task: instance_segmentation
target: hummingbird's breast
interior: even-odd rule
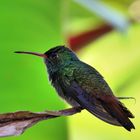
[[[58,69],[58,71],[49,72],[49,79],[51,82],[51,83],[60,97],[64,100],[69,104],[73,106],[80,106],[80,104],[75,101],[75,100],[68,96],[66,89],[63,88],[62,84],[60,84],[64,73],[63,71],[62,73],[63,69],[64,68],[59,69],[61,70],[61,73]],[[69,68],[64,69],[67,70],[69,70]],[[71,72],[72,74],[72,71]]]

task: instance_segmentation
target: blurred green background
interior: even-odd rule
[[[104,20],[96,13],[90,11],[74,1],[54,0],[1,0],[0,3],[0,78],[0,113],[11,112],[19,110],[27,110],[39,112],[47,109],[54,110],[62,109],[68,107],[57,95],[55,91],[48,81],[48,77],[46,73],[46,68],[41,59],[36,57],[31,56],[17,55],[12,52],[22,50],[27,51],[44,52],[50,48],[67,42],[66,34],[71,33],[75,34],[90,28],[92,27],[96,28],[99,24],[104,23]],[[134,22],[122,32],[115,30],[105,35],[77,52],[77,53],[81,60],[95,67],[105,78],[117,96],[132,96],[136,98],[136,103],[132,100],[123,101],[126,105],[134,114],[136,118],[132,120],[136,126],[136,130],[134,130],[130,133],[120,127],[116,127],[105,123],[96,118],[86,111],[70,117],[62,117],[41,122],[29,129],[22,136],[15,137],[1,138],[5,140],[59,140],[83,140],[87,139],[90,140],[94,139],[99,140],[109,140],[111,139],[118,140],[122,139],[127,140],[137,140],[140,136],[140,116],[139,111],[140,101],[140,96],[139,92],[140,88],[140,26],[138,22],[140,16],[136,15],[140,12],[135,10],[135,5],[134,0],[119,0],[117,1],[109,0],[102,1],[109,7],[128,18],[133,19]]]

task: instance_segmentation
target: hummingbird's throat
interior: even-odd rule
[[[14,53],[24,54],[28,54],[35,55],[40,57],[47,58],[47,55],[34,52],[27,52],[21,51],[17,51]]]

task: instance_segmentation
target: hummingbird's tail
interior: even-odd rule
[[[102,105],[107,112],[120,123],[123,127],[129,131],[131,131],[131,129],[135,129],[134,125],[133,124],[130,120],[129,118],[134,118],[133,114],[118,100],[117,99],[115,96],[107,95],[105,95],[99,98],[99,99]]]

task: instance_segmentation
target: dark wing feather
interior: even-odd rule
[[[114,125],[121,126],[121,124],[107,112],[104,109],[101,105],[102,104],[94,104],[98,101],[94,98],[93,98],[92,102],[88,100],[89,99],[84,96],[88,94],[76,83],[78,82],[73,81],[70,85],[65,87],[66,81],[68,81],[67,78],[63,81],[65,81],[65,83],[62,84],[61,82],[64,80],[60,81],[62,80],[59,81],[61,85],[62,85],[64,86],[60,86],[63,88],[63,91],[66,91],[69,97],[73,98],[76,101],[84,108],[86,109],[91,113],[100,119],[110,124]]]

